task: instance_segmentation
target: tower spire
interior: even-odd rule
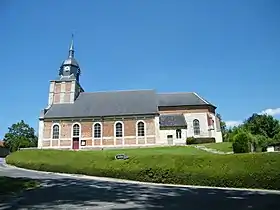
[[[74,58],[74,35],[72,32],[71,45],[70,43],[69,54],[69,58]]]

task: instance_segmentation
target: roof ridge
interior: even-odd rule
[[[190,92],[192,91],[188,92],[162,92],[157,94],[179,94],[192,93],[194,94],[196,92]]]
[[[91,92],[80,92],[83,94],[87,94],[98,93],[102,93],[117,92],[130,92],[145,91],[155,91],[155,89],[135,89],[133,90],[103,90]]]
[[[195,92],[194,91],[194,95],[195,95],[201,100],[207,104],[210,104],[210,102],[209,102],[203,98]]]

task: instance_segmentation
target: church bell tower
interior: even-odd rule
[[[75,58],[75,54],[74,45],[73,34],[72,37],[71,43],[69,48],[68,57],[62,63],[59,69],[58,79],[50,81],[49,98],[48,103],[48,107],[52,105],[53,104],[58,104],[73,103],[80,93],[80,92],[84,92],[84,91],[79,82],[81,71],[78,63],[76,59]]]

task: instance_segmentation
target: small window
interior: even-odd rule
[[[115,136],[118,137],[122,137],[123,135],[123,127],[122,123],[118,122],[117,124],[116,122],[115,129]]]
[[[193,125],[194,135],[200,135],[200,125],[199,120],[195,119],[193,122]]]
[[[86,146],[86,140],[81,140],[81,146]]]
[[[59,129],[59,125],[54,125],[53,127],[53,131],[52,138],[55,139],[59,139],[59,131],[60,133]]]
[[[176,137],[177,139],[181,139],[182,138],[182,134],[181,129],[177,129],[176,132]]]
[[[96,123],[94,126],[94,138],[101,138],[101,124],[100,123]]]
[[[138,131],[137,135],[140,136],[145,136],[145,127],[144,122],[138,122],[137,127],[137,133]]]
[[[80,126],[77,124],[76,123],[73,127],[73,136],[78,137],[79,137],[80,133]]]

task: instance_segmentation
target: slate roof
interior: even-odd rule
[[[184,93],[161,93],[157,94],[158,96],[158,105],[161,106],[174,106],[193,105],[206,105],[206,104],[214,106],[207,101],[193,92],[186,92]]]
[[[131,115],[152,114],[156,114],[158,110],[156,94],[154,90],[140,90],[136,91],[117,91],[105,92],[81,93],[74,103],[70,104],[53,104],[50,108],[45,114],[44,118],[48,118],[79,117],[91,117],[114,116]]]
[[[181,126],[179,127],[185,126],[187,125],[185,119],[184,115],[182,114],[170,114],[166,115],[160,115],[159,119],[160,121],[160,126],[163,127],[170,127]]]
[[[158,106],[171,106],[194,105],[203,105],[207,104],[211,105],[210,103],[203,99],[195,93],[157,93],[153,90],[131,90],[129,91],[119,91],[97,92],[88,93],[82,92],[75,101],[74,103],[70,104],[54,104],[48,109],[43,118],[54,118],[77,117],[93,117],[116,116],[132,115],[151,114],[158,114]]]

